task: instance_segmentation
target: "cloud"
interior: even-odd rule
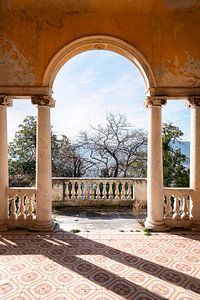
[[[36,108],[35,106],[31,104],[30,100],[18,99],[13,101],[13,107],[8,108],[7,112],[8,126],[8,141],[10,142],[14,137],[15,133],[18,129],[18,126],[23,123],[23,120],[29,115],[36,115]]]
[[[88,51],[76,56],[71,59],[62,67],[55,80],[53,88],[56,102],[56,107],[51,109],[51,115],[53,130],[59,134],[66,134],[69,138],[74,139],[81,130],[88,129],[90,125],[105,124],[106,113],[111,112],[115,114],[120,113],[126,115],[129,122],[137,127],[147,129],[148,109],[144,108],[143,104],[145,97],[145,85],[142,76],[132,62],[125,58],[109,51]],[[171,121],[179,126],[185,132],[185,136],[189,137],[189,132],[188,128],[189,110],[184,109],[184,101],[171,101],[169,100],[162,110],[163,114],[163,121]],[[11,140],[18,126],[28,114],[36,115],[37,111],[35,106],[31,105],[30,101],[20,101],[16,100],[13,108],[9,109],[9,140]]]
[[[88,129],[91,125],[96,126],[99,124],[105,124],[106,113],[111,112],[115,114],[121,113],[127,116],[128,121],[134,125],[134,126],[147,129],[147,109],[144,108],[143,104],[145,96],[145,85],[142,76],[133,64],[128,60],[119,55],[114,54],[111,52],[100,51],[100,53],[89,51],[80,56],[73,58],[74,64],[66,65],[62,68],[63,75],[56,79],[54,85],[55,97],[57,101],[56,107],[52,112],[52,123],[55,131],[64,133],[72,139],[82,130]],[[67,73],[64,69],[68,69]]]
[[[184,140],[190,140],[190,110],[185,108],[185,100],[168,100],[166,105],[164,106],[163,107],[163,115],[162,113],[163,118],[163,122],[170,122],[174,124],[180,128],[184,134],[182,138]]]

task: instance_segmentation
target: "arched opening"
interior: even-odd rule
[[[141,66],[136,59],[126,52],[125,55],[122,50],[114,51],[115,47],[106,45],[104,49],[103,44],[92,44],[86,43],[85,47],[77,49],[73,49],[73,58],[69,59],[72,55],[72,49],[68,46],[67,48],[70,53],[65,53],[65,57],[63,54],[62,62],[68,61],[65,63],[58,73],[58,64],[54,69],[49,77],[50,86],[53,88],[54,97],[57,102],[56,107],[52,113],[53,125],[54,125],[54,116],[58,116],[63,126],[64,122],[68,122],[67,118],[71,119],[74,118],[77,123],[81,123],[80,117],[76,115],[75,111],[71,112],[70,106],[74,105],[73,94],[76,94],[79,84],[80,78],[74,78],[74,81],[78,81],[76,85],[70,93],[65,95],[65,106],[57,110],[59,107],[61,102],[59,98],[61,94],[57,91],[60,87],[57,78],[62,77],[59,81],[64,84],[62,76],[65,76],[65,90],[71,90],[70,84],[70,78],[66,76],[69,72],[66,67],[79,57],[88,54],[88,57],[94,55],[101,55],[101,53],[113,54],[117,52],[116,56],[126,61],[128,66],[129,62],[126,58],[128,57],[129,61],[134,62],[140,71],[143,91],[142,96],[137,102],[132,94],[132,101],[131,105],[138,107],[138,102],[139,102],[140,108],[147,113],[147,111],[143,109],[143,102],[145,95],[145,87],[149,88],[149,81],[143,69],[141,74]],[[133,195],[133,184],[128,181],[116,183],[109,184],[108,179],[103,178],[101,179],[96,179],[86,185],[86,180],[80,178],[71,180],[68,178],[63,181],[63,188],[61,190],[57,179],[55,179],[54,201],[59,198],[59,193],[61,193],[61,198],[64,194],[64,199],[72,202],[80,200],[90,200],[91,205],[91,200],[95,200],[98,206],[98,199],[103,204],[102,200],[106,200],[108,205],[108,199],[112,200],[116,200],[116,203],[120,204],[119,202],[123,199],[125,205],[125,200],[131,200],[137,195],[137,197],[141,196],[142,191],[140,191],[140,196],[137,190],[136,184],[140,185],[140,182],[134,182],[135,193]],[[87,103],[82,95],[77,103],[77,106],[85,107],[87,111],[90,110],[91,103],[87,105]],[[114,105],[118,106],[120,103],[119,99],[115,99],[116,101],[111,105],[113,110]],[[131,112],[129,116],[129,121],[135,125],[134,120],[134,115],[130,119]],[[143,191],[142,199],[145,203],[146,198],[145,191]],[[140,76],[138,70],[131,65],[138,77]],[[80,74],[82,70],[80,60],[75,64],[80,66]],[[52,79],[57,73],[57,76],[52,86]],[[134,81],[132,83],[133,89],[137,87],[137,83],[134,87]],[[62,113],[66,114],[65,119],[62,118]],[[55,125],[56,132],[61,132]],[[145,123],[147,119],[147,115],[145,113]],[[73,128],[73,125],[69,124],[71,127],[71,132]],[[78,94],[81,95],[82,93],[79,90]],[[77,52],[81,50],[81,55]],[[94,51],[85,51],[89,49]],[[98,107],[96,113],[99,113]],[[137,115],[140,116],[140,110]],[[89,116],[83,116],[89,119]],[[109,81],[109,74],[107,80]],[[73,119],[71,122],[68,123],[73,123]],[[59,61],[59,67],[61,64]],[[144,184],[142,181],[141,185]],[[90,68],[89,64],[88,68]],[[134,74],[130,74],[130,76]]]
[[[43,86],[47,86],[52,90],[53,83],[56,76],[61,67],[71,58],[76,55],[82,52],[90,50],[109,50],[117,53],[127,58],[134,63],[141,73],[145,81],[146,89],[152,88],[157,86],[155,77],[152,70],[150,65],[142,53],[133,46],[122,40],[114,37],[101,35],[97,35],[93,36],[89,36],[78,39],[68,44],[61,49],[52,59],[48,65],[44,74],[43,81]]]

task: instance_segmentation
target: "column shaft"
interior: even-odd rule
[[[161,100],[163,99],[151,98],[151,101],[148,106],[149,111],[148,128],[148,153],[147,176],[147,218],[145,223],[145,227],[150,228],[156,231],[162,231],[168,229],[163,220],[163,170],[162,147],[162,127],[161,106],[162,102],[165,103],[166,102]],[[155,103],[152,102],[155,101]]]
[[[193,231],[200,231],[200,97],[194,97],[190,100],[191,106],[191,132],[190,155],[190,187],[194,190],[192,195],[192,199],[190,207],[190,219],[192,220],[192,224],[191,226]]]
[[[0,231],[4,231],[7,230],[8,212],[8,198],[6,192],[6,190],[8,186],[8,154],[7,133],[7,107],[3,105],[0,105]]]
[[[191,134],[190,153],[190,187],[195,190],[200,190],[200,106],[192,106],[191,109]]]
[[[36,169],[36,185],[37,189],[36,206],[36,221],[33,226],[32,230],[45,231],[52,231],[55,226],[52,219],[52,194],[51,155],[51,135],[50,114],[51,98],[46,96],[33,96],[32,99],[32,103],[37,105],[38,109],[37,132]]]

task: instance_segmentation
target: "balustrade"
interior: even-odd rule
[[[64,193],[65,195],[65,200],[71,201],[84,200],[92,201],[101,200],[107,201],[108,200],[133,200],[133,180],[124,178],[95,178],[91,179],[85,178],[65,178],[65,189]]]
[[[8,220],[11,225],[11,226],[15,226],[20,227],[20,225],[24,225],[22,226],[25,227],[27,222],[27,228],[34,221],[36,214],[36,189],[34,188],[8,188],[7,192],[9,204],[8,207]]]
[[[165,188],[163,189],[164,197],[164,218],[166,222],[167,223],[173,226],[170,227],[181,227],[181,226],[185,227],[185,223],[186,225],[190,223],[186,221],[190,221],[190,208],[192,200],[192,189],[188,188]]]

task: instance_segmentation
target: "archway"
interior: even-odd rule
[[[36,188],[31,193],[36,193],[37,202],[36,217],[33,227],[34,230],[43,231],[51,230],[55,227],[52,219],[51,174],[51,138],[50,115],[50,107],[54,107],[54,101],[50,95],[52,94],[52,84],[57,73],[63,64],[70,58],[81,52],[94,49],[96,50],[101,49],[110,50],[119,54],[127,58],[134,63],[141,73],[147,88],[147,95],[149,95],[149,90],[157,86],[155,78],[151,68],[144,56],[134,47],[119,39],[107,36],[93,36],[82,38],[72,42],[61,49],[51,60],[44,74],[43,83],[42,87],[49,93],[41,94],[31,94],[32,103],[37,105],[38,111],[37,134],[37,155]],[[161,107],[166,101],[166,97],[148,96],[145,102],[146,106],[149,107],[149,124],[148,137],[149,141],[148,152],[148,166],[147,205],[148,209],[147,214],[147,226],[159,230],[165,227],[163,220],[163,195],[162,172],[162,149],[161,126]],[[8,97],[3,96],[1,102],[4,106],[8,105]],[[6,220],[6,204],[2,219]],[[3,107],[2,114],[4,113],[5,107]],[[12,192],[9,188],[8,194]],[[5,204],[7,202],[5,194]]]
[[[100,35],[102,36],[94,36],[84,37],[74,41],[63,47],[52,59],[46,69],[43,79],[43,86],[48,87],[49,89],[49,95],[52,91],[52,86],[56,75],[65,62],[74,56],[84,51],[91,50],[109,50],[117,53],[127,58],[136,65],[143,77],[146,87],[146,94],[149,95],[150,89],[157,87],[156,80],[150,65],[142,54],[133,46],[115,37],[106,36]],[[163,221],[163,194],[162,150],[161,123],[161,107],[166,101],[166,97],[154,97],[148,96],[144,106],[149,107],[149,126],[148,135],[149,139],[148,156],[148,179],[147,192],[148,216],[146,225],[149,227],[160,230],[165,228]]]
[[[135,47],[120,39],[114,37],[101,35],[94,35],[81,38],[71,42],[58,51],[52,59],[48,65],[44,74],[43,81],[43,86],[47,86],[52,89],[53,82],[58,72],[64,63],[71,58],[76,55],[82,52],[90,50],[109,50],[117,53],[127,58],[134,63],[141,73],[144,79],[147,89],[152,88],[157,86],[156,80],[150,65],[142,53],[138,51]]]

